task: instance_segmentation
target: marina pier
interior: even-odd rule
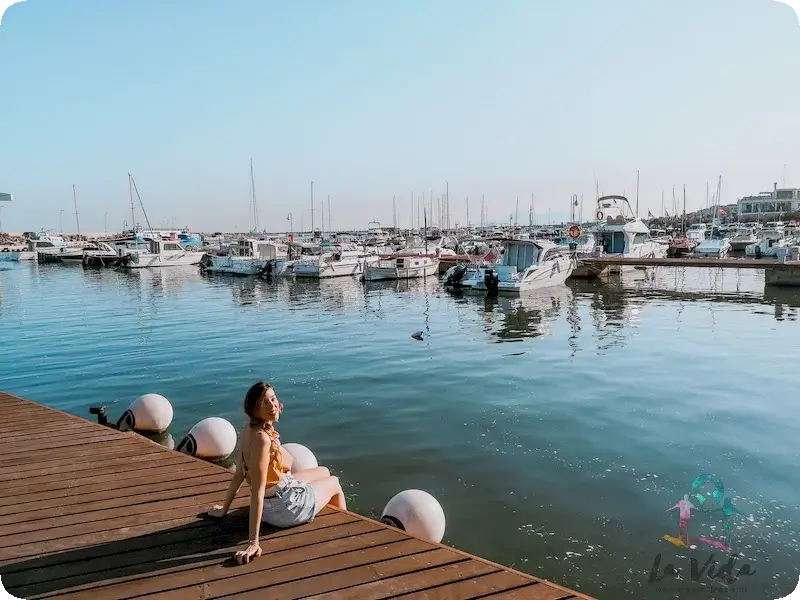
[[[611,257],[580,258],[578,262],[589,266],[594,275],[598,276],[610,266],[649,267],[686,267],[740,269],[761,269],[765,271],[765,285],[796,287],[800,286],[800,261],[790,261],[780,262],[774,259],[718,258],[697,258],[693,257],[677,258],[633,258]]]
[[[593,600],[587,596],[439,544],[430,543],[355,513],[327,508],[311,523],[284,531],[265,527],[261,540],[264,554],[248,565],[230,566],[229,559],[246,538],[250,490],[245,485],[234,501],[230,515],[221,521],[205,519],[203,513],[224,499],[231,473],[226,468],[168,449],[135,433],[121,432],[0,391],[0,435],[5,453],[0,457],[0,582],[11,595],[28,599],[56,597],[60,599],[167,598],[361,599],[395,598],[525,600]]]

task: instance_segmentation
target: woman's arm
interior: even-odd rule
[[[243,459],[241,456],[236,469],[236,470],[229,486],[226,498],[223,506],[215,506],[209,511],[208,515],[217,518],[221,518],[226,515],[231,505],[245,478],[243,464]]]
[[[250,559],[261,555],[259,540],[260,525],[263,512],[264,494],[266,486],[267,471],[269,462],[270,438],[265,434],[260,434],[252,437],[251,442],[251,456],[255,464],[250,466],[251,497],[249,523],[249,540],[247,549],[236,553],[236,560],[240,563],[247,563]]]

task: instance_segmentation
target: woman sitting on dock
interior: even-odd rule
[[[295,526],[311,521],[320,510],[329,504],[340,509],[346,509],[346,502],[338,478],[331,476],[327,468],[321,467],[291,473],[292,457],[280,446],[273,422],[278,420],[283,406],[278,400],[272,385],[258,382],[249,389],[244,399],[244,410],[249,420],[249,425],[243,433],[241,458],[238,463],[223,506],[216,506],[208,513],[210,517],[221,518],[225,516],[242,483],[247,480],[251,489],[249,529],[249,541],[247,549],[235,553],[235,560],[241,565],[262,554],[259,541],[260,524],[262,520],[272,526],[282,528]]]

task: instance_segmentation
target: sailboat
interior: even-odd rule
[[[182,247],[178,239],[165,240],[155,234],[151,239],[146,240],[147,248],[132,250],[122,254],[120,258],[122,266],[129,268],[156,268],[195,265],[199,264],[204,256],[203,252],[197,251],[190,247],[186,248]],[[129,172],[129,184],[133,186],[140,203],[148,228],[153,231],[134,180]]]

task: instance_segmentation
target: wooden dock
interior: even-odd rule
[[[693,267],[716,268],[756,269],[779,268],[789,270],[800,269],[800,261],[794,261],[780,262],[776,259],[764,258],[760,259],[732,258],[689,257],[671,258],[628,258],[609,256],[580,258],[579,263],[601,266],[630,266],[653,267],[659,266],[666,267]]]
[[[261,537],[264,554],[249,565],[231,566],[230,558],[246,539],[249,490],[243,486],[226,520],[205,520],[202,513],[223,500],[231,475],[228,470],[165,448],[134,433],[123,433],[35,403],[0,392],[0,564],[0,582],[9,593],[20,598],[94,599],[131,598],[207,599],[218,598],[362,600],[401,597],[405,599],[592,600],[587,596],[438,544],[428,543],[355,513],[327,508],[310,524],[286,530],[264,529]]]

